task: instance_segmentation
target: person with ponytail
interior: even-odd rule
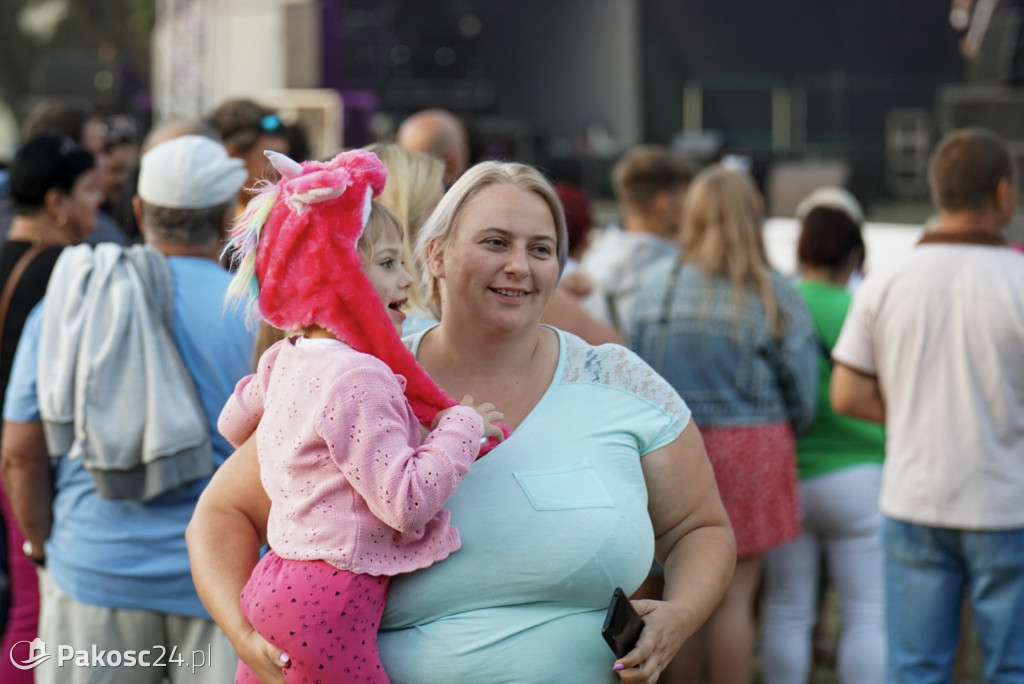
[[[650,270],[638,288],[627,340],[633,349],[667,380],[687,401],[699,426],[736,539],[738,561],[729,591],[700,633],[686,643],[663,682],[697,682],[704,666],[711,684],[750,683],[754,673],[756,634],[755,608],[763,553],[795,538],[801,529],[794,438],[809,429],[816,404],[818,346],[810,316],[794,287],[770,268],[762,237],[763,199],[746,171],[720,164],[705,168],[692,183],[682,218],[679,259]]]

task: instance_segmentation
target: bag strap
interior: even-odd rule
[[[17,260],[0,294],[0,341],[2,341],[7,314],[16,288],[25,272],[39,254],[54,245],[42,242],[36,242]]]

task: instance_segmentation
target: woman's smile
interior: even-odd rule
[[[457,221],[454,237],[441,256],[438,265],[444,299],[468,302],[477,299],[480,308],[475,315],[481,320],[504,310],[506,318],[494,319],[501,327],[536,326],[554,290],[558,277],[557,242],[555,224],[549,208],[539,196],[511,185],[495,184],[484,188],[468,201]],[[517,312],[515,319],[507,318],[511,312]]]

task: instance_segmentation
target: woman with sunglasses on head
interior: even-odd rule
[[[218,132],[229,155],[243,160],[249,175],[239,194],[239,214],[254,195],[254,187],[258,181],[264,179],[275,181],[280,177],[263,152],[269,150],[286,155],[290,153],[286,130],[282,122],[273,111],[254,101],[246,99],[232,99],[222,103],[209,115],[208,121]]]
[[[43,296],[53,267],[63,247],[79,243],[95,228],[97,212],[102,199],[92,155],[64,136],[44,134],[30,139],[17,150],[10,169],[10,192],[16,214],[5,240],[0,246],[0,409],[2,404],[16,348],[26,317]],[[8,501],[9,493],[5,492],[1,498],[7,535],[7,555],[11,584],[11,604],[0,654],[0,680],[8,684],[30,684],[33,672],[14,668],[12,661],[28,661],[29,643],[36,635],[39,602],[36,568],[29,556],[38,557],[37,551],[25,546],[25,539],[11,513]],[[5,459],[2,466],[6,476],[11,464]]]

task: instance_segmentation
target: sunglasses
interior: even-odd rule
[[[261,118],[260,123],[260,128],[263,133],[274,135],[283,135],[284,127],[279,117],[275,114],[270,114]]]
[[[114,147],[124,144],[134,144],[138,142],[139,136],[138,125],[134,119],[126,116],[113,116],[105,122],[105,132],[104,145],[107,152]]]

